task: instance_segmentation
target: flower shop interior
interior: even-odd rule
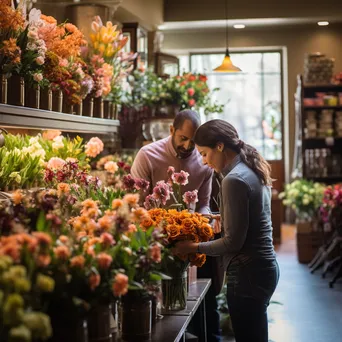
[[[209,221],[215,216],[196,214],[197,189],[182,187],[194,176],[172,165],[165,172],[165,180],[152,189],[147,178],[134,176],[132,165],[139,150],[169,136],[175,116],[181,110],[191,109],[198,112],[202,123],[216,119],[228,121],[235,127],[241,140],[255,147],[271,166],[273,243],[280,269],[280,280],[268,306],[269,342],[335,342],[341,340],[342,308],[342,6],[341,0],[312,1],[249,0],[0,0],[0,341],[53,341],[101,342],[128,341],[235,341],[225,293],[227,278],[200,276],[201,268],[211,260],[198,252],[182,258],[172,254],[172,247],[178,240],[209,241],[215,236]],[[207,300],[210,292],[215,290],[220,336],[210,336],[212,309]],[[171,195],[176,205],[170,209],[164,197]],[[145,202],[140,199],[151,191]]]

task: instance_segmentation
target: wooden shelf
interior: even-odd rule
[[[303,88],[314,89],[336,89],[334,90],[342,89],[342,84],[320,84],[303,84]]]
[[[57,129],[62,131],[71,132],[88,133],[107,134],[118,133],[119,121],[115,120],[95,118],[68,114],[25,107],[13,106],[12,105],[0,104],[0,126],[7,128],[16,128]]]
[[[338,110],[342,110],[342,106],[340,105],[336,106],[303,106],[304,110],[323,110],[327,109]]]
[[[342,182],[342,175],[338,176],[334,176],[320,177],[313,177],[309,176],[305,177],[309,180],[313,180],[311,181],[317,182],[329,184],[333,184],[335,183]]]
[[[312,149],[327,148],[331,148],[340,147],[342,151],[342,139],[341,137],[337,137],[335,138],[334,139],[334,143],[333,145],[327,144],[326,138],[311,138],[303,139],[302,146],[306,149]]]

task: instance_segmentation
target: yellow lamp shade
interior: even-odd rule
[[[229,55],[226,55],[221,65],[214,69],[215,72],[241,72],[241,69],[237,67],[233,64]]]

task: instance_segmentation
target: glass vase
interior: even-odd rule
[[[178,275],[173,276],[172,279],[167,280],[165,279],[162,280],[163,307],[164,310],[169,311],[177,311],[186,309],[187,305],[187,271],[186,271]]]
[[[152,303],[150,299],[146,298],[140,299],[134,296],[131,297],[129,293],[118,302],[118,327],[122,340],[127,341],[139,341],[148,340],[150,337],[152,329]]]

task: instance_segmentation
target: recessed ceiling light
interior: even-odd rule
[[[319,21],[317,24],[320,26],[328,26],[329,24],[329,22],[327,21]]]
[[[232,26],[236,29],[244,29],[245,27],[245,25],[243,24],[236,24]]]

